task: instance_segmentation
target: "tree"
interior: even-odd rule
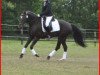
[[[86,28],[89,29],[87,28],[97,29],[98,28],[97,24],[98,20],[97,16],[98,10],[97,5],[98,1],[96,0],[51,0],[52,5],[52,9],[53,13],[57,19],[61,19],[65,20],[69,22],[71,22],[82,28]],[[2,3],[2,7],[3,19],[3,23],[14,24],[18,24],[18,20],[20,13],[21,13],[26,10],[29,10],[35,12],[33,13],[39,14],[41,12],[41,8],[43,0],[3,0]]]

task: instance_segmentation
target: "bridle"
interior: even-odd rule
[[[30,12],[26,11],[25,14],[21,14],[20,16],[21,20],[23,16],[24,16],[26,20],[29,25],[33,23],[34,21],[34,23],[38,21],[36,21],[37,18],[34,19],[29,21],[28,18],[29,20],[29,14],[28,13]],[[21,28],[19,26],[21,33],[22,35],[23,33],[23,24]],[[34,12],[33,14],[36,16]],[[21,21],[20,24],[22,24]]]

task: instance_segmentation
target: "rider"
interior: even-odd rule
[[[44,0],[44,1],[41,14],[40,13],[40,17],[43,17],[43,25],[45,29],[49,34],[52,29],[51,25],[51,21],[54,19],[52,15],[53,15],[52,11],[51,10],[51,5],[50,0]],[[52,17],[52,19],[51,19],[49,24],[46,28],[46,17]]]

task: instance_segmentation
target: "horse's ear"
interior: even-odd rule
[[[20,14],[26,14],[26,11],[22,11],[24,12]]]
[[[28,15],[26,13],[26,18],[28,18]]]
[[[28,14],[27,10],[26,12],[26,16]]]
[[[28,18],[28,12],[26,10],[26,18]]]

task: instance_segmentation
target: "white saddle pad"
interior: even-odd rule
[[[60,31],[60,27],[57,19],[54,20],[56,21],[52,21],[52,28],[51,32],[53,32]],[[48,26],[52,18],[52,16],[48,17],[46,17],[46,28]],[[46,32],[46,31],[43,26],[43,18],[41,18],[42,26],[42,31],[45,32]]]

